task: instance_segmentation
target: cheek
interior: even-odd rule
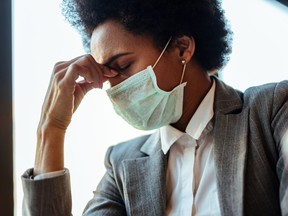
[[[117,76],[109,79],[110,87],[113,87],[122,82],[126,79],[125,77],[121,76]]]
[[[166,64],[162,64],[160,65],[155,67],[154,71],[157,78],[157,83],[160,89],[164,90],[165,91],[170,91],[180,84],[181,77],[182,73],[182,69],[181,64],[178,63],[180,62],[167,62]]]

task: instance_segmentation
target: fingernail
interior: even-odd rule
[[[119,74],[116,70],[110,69],[109,70],[105,70],[104,72],[104,76],[106,77],[110,77],[109,78],[117,76]]]

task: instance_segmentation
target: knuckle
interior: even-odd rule
[[[63,75],[62,73],[58,72],[59,73],[54,73],[53,78],[56,82],[58,82],[62,79]]]
[[[76,71],[80,70],[81,66],[76,63],[72,63],[74,64],[70,64],[68,67],[68,70],[71,71]]]
[[[74,64],[70,64],[68,68],[71,70],[75,70],[79,69],[79,65],[76,63],[72,63]]]
[[[88,59],[92,57],[93,58],[91,55],[92,54],[84,54],[82,57],[86,59]]]
[[[59,71],[63,69],[63,67],[65,67],[64,63],[65,65],[65,62],[63,61],[59,61],[61,62],[57,62],[54,66],[53,71],[54,74],[59,72]]]
[[[96,62],[91,54],[86,54],[82,56],[81,60],[83,63],[90,64],[94,65],[95,63]]]
[[[88,76],[88,71],[86,67],[80,64],[76,63],[69,65],[68,72],[69,73],[74,74],[78,76],[78,75],[82,76],[86,76],[84,77]]]
[[[87,54],[86,57],[87,59],[93,62],[95,61],[92,55],[91,54]]]

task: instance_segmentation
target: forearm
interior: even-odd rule
[[[64,146],[65,130],[49,126],[45,127],[40,127],[37,132],[37,144],[35,161],[34,168],[34,176],[37,175],[44,173],[51,172],[64,169]]]

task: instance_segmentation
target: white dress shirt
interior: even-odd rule
[[[214,114],[213,107],[215,88],[215,84],[214,82],[211,88],[203,100],[190,121],[186,129],[186,133],[182,132],[171,126],[165,126],[160,129],[160,133],[162,148],[165,155],[169,152],[167,175],[166,185],[167,183],[167,200],[166,215],[173,216],[178,216],[195,215],[199,216],[220,215],[220,211],[216,181],[216,176],[213,149],[214,139],[212,135],[213,126],[212,119]]]

